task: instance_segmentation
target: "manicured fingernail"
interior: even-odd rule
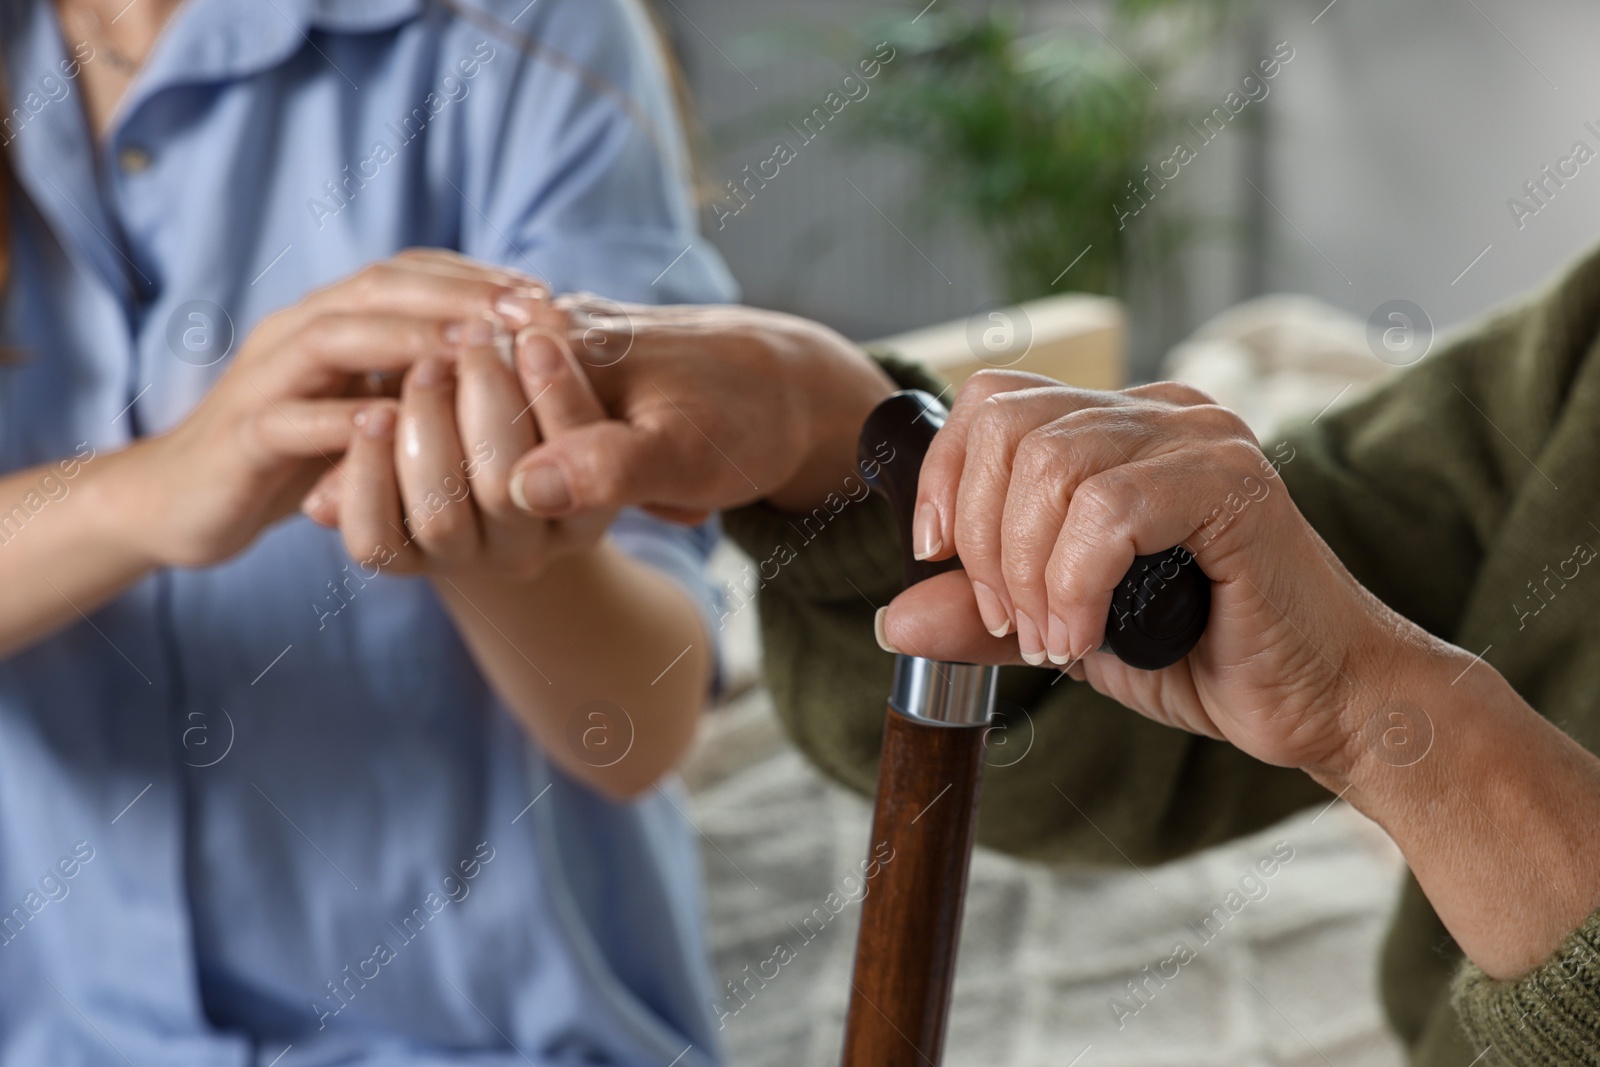
[[[498,333],[504,331],[499,323],[489,318],[485,317],[447,324],[444,329],[444,336],[447,342],[453,346],[466,347],[480,346],[492,343]]]
[[[1017,635],[1019,650],[1025,662],[1033,666],[1040,666],[1045,662],[1046,654],[1038,627],[1026,613],[1019,612],[1017,616]]]
[[[526,288],[512,291],[502,295],[494,303],[494,310],[511,328],[518,328],[531,324],[536,318],[538,311],[548,303],[548,291],[538,288]]]
[[[396,414],[393,408],[388,406],[380,406],[362,410],[355,418],[357,426],[365,436],[377,440],[388,438],[394,433]]]
[[[429,357],[420,362],[412,372],[414,384],[420,387],[431,388],[440,386],[450,380],[454,369],[449,361],[435,357]]]
[[[974,581],[972,585],[978,609],[986,629],[995,637],[1004,637],[1011,631],[1012,623],[1002,603],[992,589],[982,582]]]
[[[919,506],[914,523],[914,533],[913,542],[915,546],[914,555],[917,560],[926,560],[941,552],[943,547],[938,510],[930,500]]]
[[[1047,653],[1051,662],[1057,665],[1064,665],[1072,661],[1066,624],[1060,617],[1052,614],[1048,618],[1046,640]]]
[[[875,614],[874,625],[875,638],[880,648],[887,652],[899,654],[900,650],[894,647],[887,636],[886,627],[887,607],[880,607]]]
[[[487,344],[494,332],[487,323],[477,318],[464,322],[445,323],[445,343],[455,347],[475,346],[473,344]]]
[[[514,368],[515,346],[515,340],[512,334],[502,330],[496,334],[493,343],[493,347],[501,362],[508,368]]]
[[[509,486],[510,495],[517,506],[523,510],[546,515],[558,514],[568,509],[573,501],[564,474],[555,466],[543,465],[534,467],[514,475]]]

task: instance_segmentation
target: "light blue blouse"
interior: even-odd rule
[[[240,557],[212,569],[160,573],[60,634],[0,663],[0,1064],[257,1065],[651,1064],[702,1067],[719,1061],[701,926],[696,843],[670,787],[633,804],[610,804],[554,771],[496,702],[424,581],[357,577],[336,536],[298,518],[276,526]],[[729,300],[733,283],[697,231],[663,67],[637,0],[190,0],[175,17],[96,154],[78,101],[79,64],[112,60],[64,45],[48,0],[0,0],[0,37],[12,110],[0,124],[23,194],[12,207],[15,265],[0,340],[29,356],[0,370],[0,470],[63,461],[32,500],[48,507],[96,457],[180,421],[217,378],[240,339],[266,314],[407,245],[445,246],[619,299],[660,302]],[[716,597],[702,570],[711,537],[630,514],[612,532],[626,549],[677,576],[712,613]],[[0,516],[0,547],[37,533],[15,512]]]

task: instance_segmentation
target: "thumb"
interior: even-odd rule
[[[524,328],[515,338],[515,366],[543,438],[553,438],[574,427],[592,423],[606,417],[606,413],[579,361],[565,338],[553,330],[537,325]]]
[[[605,420],[571,428],[529,451],[513,466],[509,489],[516,506],[538,517],[557,518],[578,513],[671,502],[672,485],[678,480],[666,448],[632,424],[614,420]]]
[[[984,626],[969,580],[964,571],[956,570],[937,575],[905,590],[879,613],[878,632],[880,643],[886,643],[892,651],[939,661],[1006,665],[1023,663],[1015,635],[996,639]]]

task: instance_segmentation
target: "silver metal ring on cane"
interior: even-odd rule
[[[995,707],[998,667],[963,663],[940,662],[902,654],[897,656],[889,705],[901,714],[922,723],[952,726],[980,726],[988,723]]]

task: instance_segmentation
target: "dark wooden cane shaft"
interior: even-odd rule
[[[870,852],[886,858],[864,897],[842,1067],[939,1067],[954,971],[982,771],[984,728],[919,724],[891,709],[887,715]]]

